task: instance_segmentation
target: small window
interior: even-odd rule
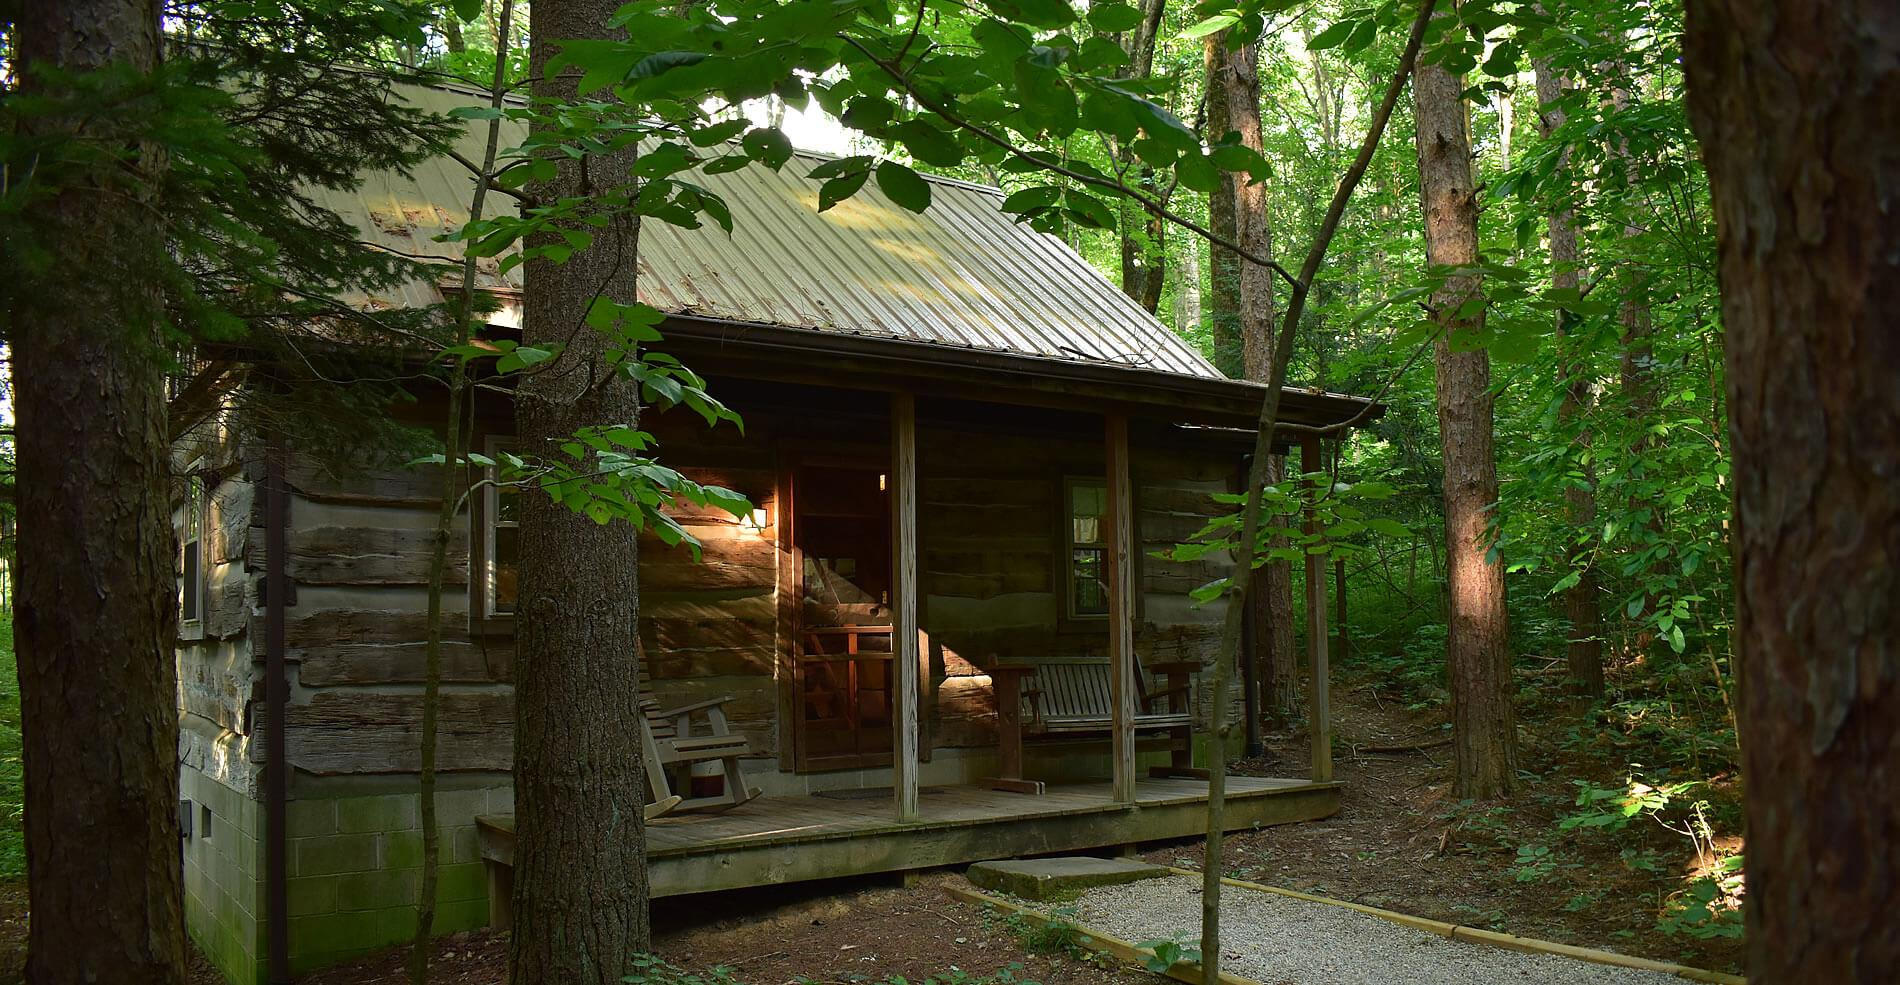
[[[179,531],[180,551],[180,619],[186,623],[197,623],[202,619],[204,575],[203,539],[205,507],[204,485],[201,479],[192,476],[187,482],[183,522]]]
[[[1069,562],[1067,569],[1067,615],[1071,618],[1103,618],[1108,614],[1107,557],[1107,494],[1105,481],[1092,479],[1070,479],[1064,482],[1067,519],[1065,526]]]
[[[490,616],[513,616],[518,600],[518,565],[519,535],[517,510],[520,493],[513,487],[490,485],[485,488],[485,513],[487,520],[485,551],[486,562],[484,571],[486,614]],[[503,449],[512,447],[512,440],[489,438],[486,451],[492,459]],[[496,469],[492,467],[487,470],[487,479],[497,479]]]

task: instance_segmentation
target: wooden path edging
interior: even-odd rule
[[[1243,880],[1222,878],[1223,884],[1347,909],[1437,935],[1521,952],[1551,954],[1594,963],[1669,974],[1689,980],[1717,985],[1747,985],[1741,976],[1626,955],[1604,950],[1580,947],[1437,921],[1398,912]],[[1201,872],[1168,866],[1178,875],[1202,878]]]
[[[1247,881],[1223,878],[1222,884],[1348,909],[1443,937],[1523,952],[1549,954],[1601,964],[1665,973],[1688,980],[1723,985],[1746,985],[1745,978],[1720,972],[1478,929]],[[1087,939],[1084,944],[1134,964],[1145,964],[1154,951],[1077,924],[1076,931]],[[975,890],[952,886],[949,892],[966,902],[991,905],[1046,927],[1057,922],[1054,918],[1028,906]],[[1201,964],[1182,960],[1166,971],[1168,977],[1194,985],[1203,985]],[[1261,985],[1256,981],[1222,971],[1220,985]],[[1178,875],[1199,878],[1201,873],[1169,866]]]

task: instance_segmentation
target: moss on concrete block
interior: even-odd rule
[[[486,898],[439,903],[433,930],[437,935],[482,928],[488,926],[489,910]]]
[[[472,900],[486,900],[486,872],[482,862],[444,864],[439,869],[436,897],[439,903]]]
[[[286,832],[290,839],[336,834],[337,828],[336,801],[329,799],[289,801],[286,805]]]
[[[375,910],[401,905],[413,905],[418,896],[419,886],[419,869],[389,869],[340,875],[336,877],[336,908],[340,911],[354,911]]]
[[[386,832],[414,829],[418,825],[417,797],[405,794],[346,798],[335,801],[336,829],[339,833]]]
[[[307,916],[335,912],[337,908],[337,881],[341,876],[325,875],[287,879],[286,902],[286,912],[292,917]]]
[[[397,869],[419,867],[422,861],[423,847],[422,833],[418,830],[388,832],[382,836],[381,865],[385,868]]]
[[[1090,857],[1062,857],[1058,858],[980,862],[970,866],[966,874],[970,881],[981,887],[1027,899],[1043,900],[1074,894],[1086,889],[1172,875],[1168,868],[1122,859],[1102,859]]]
[[[307,876],[366,871],[378,868],[377,843],[379,836],[371,833],[357,833],[293,839],[291,845],[295,859],[294,875]]]

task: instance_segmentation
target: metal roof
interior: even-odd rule
[[[817,209],[819,183],[806,175],[828,157],[799,152],[777,173],[759,165],[720,175],[694,174],[691,179],[723,198],[734,216],[731,235],[713,224],[689,230],[654,221],[641,227],[638,288],[641,300],[671,314],[945,345],[1081,363],[1118,365],[1225,380],[1207,360],[1112,284],[1060,239],[1031,230],[1000,211],[1000,190],[930,175],[933,203],[924,214],[911,213],[889,200],[870,182],[861,193],[821,214]],[[423,162],[411,175],[372,173],[354,192],[317,191],[315,200],[356,224],[366,240],[399,252],[458,260],[459,248],[432,239],[465,223],[471,184],[469,172],[449,158]],[[402,98],[439,113],[480,102],[477,95],[420,86],[401,88]],[[441,297],[434,284],[412,283],[393,296],[368,299],[373,307],[431,304]],[[520,267],[502,276],[493,258],[482,262],[483,287],[519,290]],[[481,157],[487,121],[472,121],[457,150],[471,161]],[[525,137],[523,125],[504,120],[503,148]]]

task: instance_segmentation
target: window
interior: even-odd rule
[[[519,537],[517,509],[519,494],[516,488],[491,485],[484,487],[487,524],[483,571],[485,614],[489,616],[513,616],[518,600],[518,563]],[[512,440],[491,438],[486,443],[488,456],[494,459],[500,450],[512,446]],[[497,479],[496,468],[489,467],[486,478]]]
[[[1107,534],[1107,492],[1103,480],[1070,478],[1064,482],[1065,501],[1067,513],[1065,528],[1068,554],[1066,602],[1068,618],[1104,618],[1108,612],[1108,595],[1106,562]]]
[[[195,476],[187,479],[183,521],[179,531],[180,553],[180,620],[185,623],[197,623],[202,619],[204,578],[203,539],[205,507],[205,493],[203,481]]]

